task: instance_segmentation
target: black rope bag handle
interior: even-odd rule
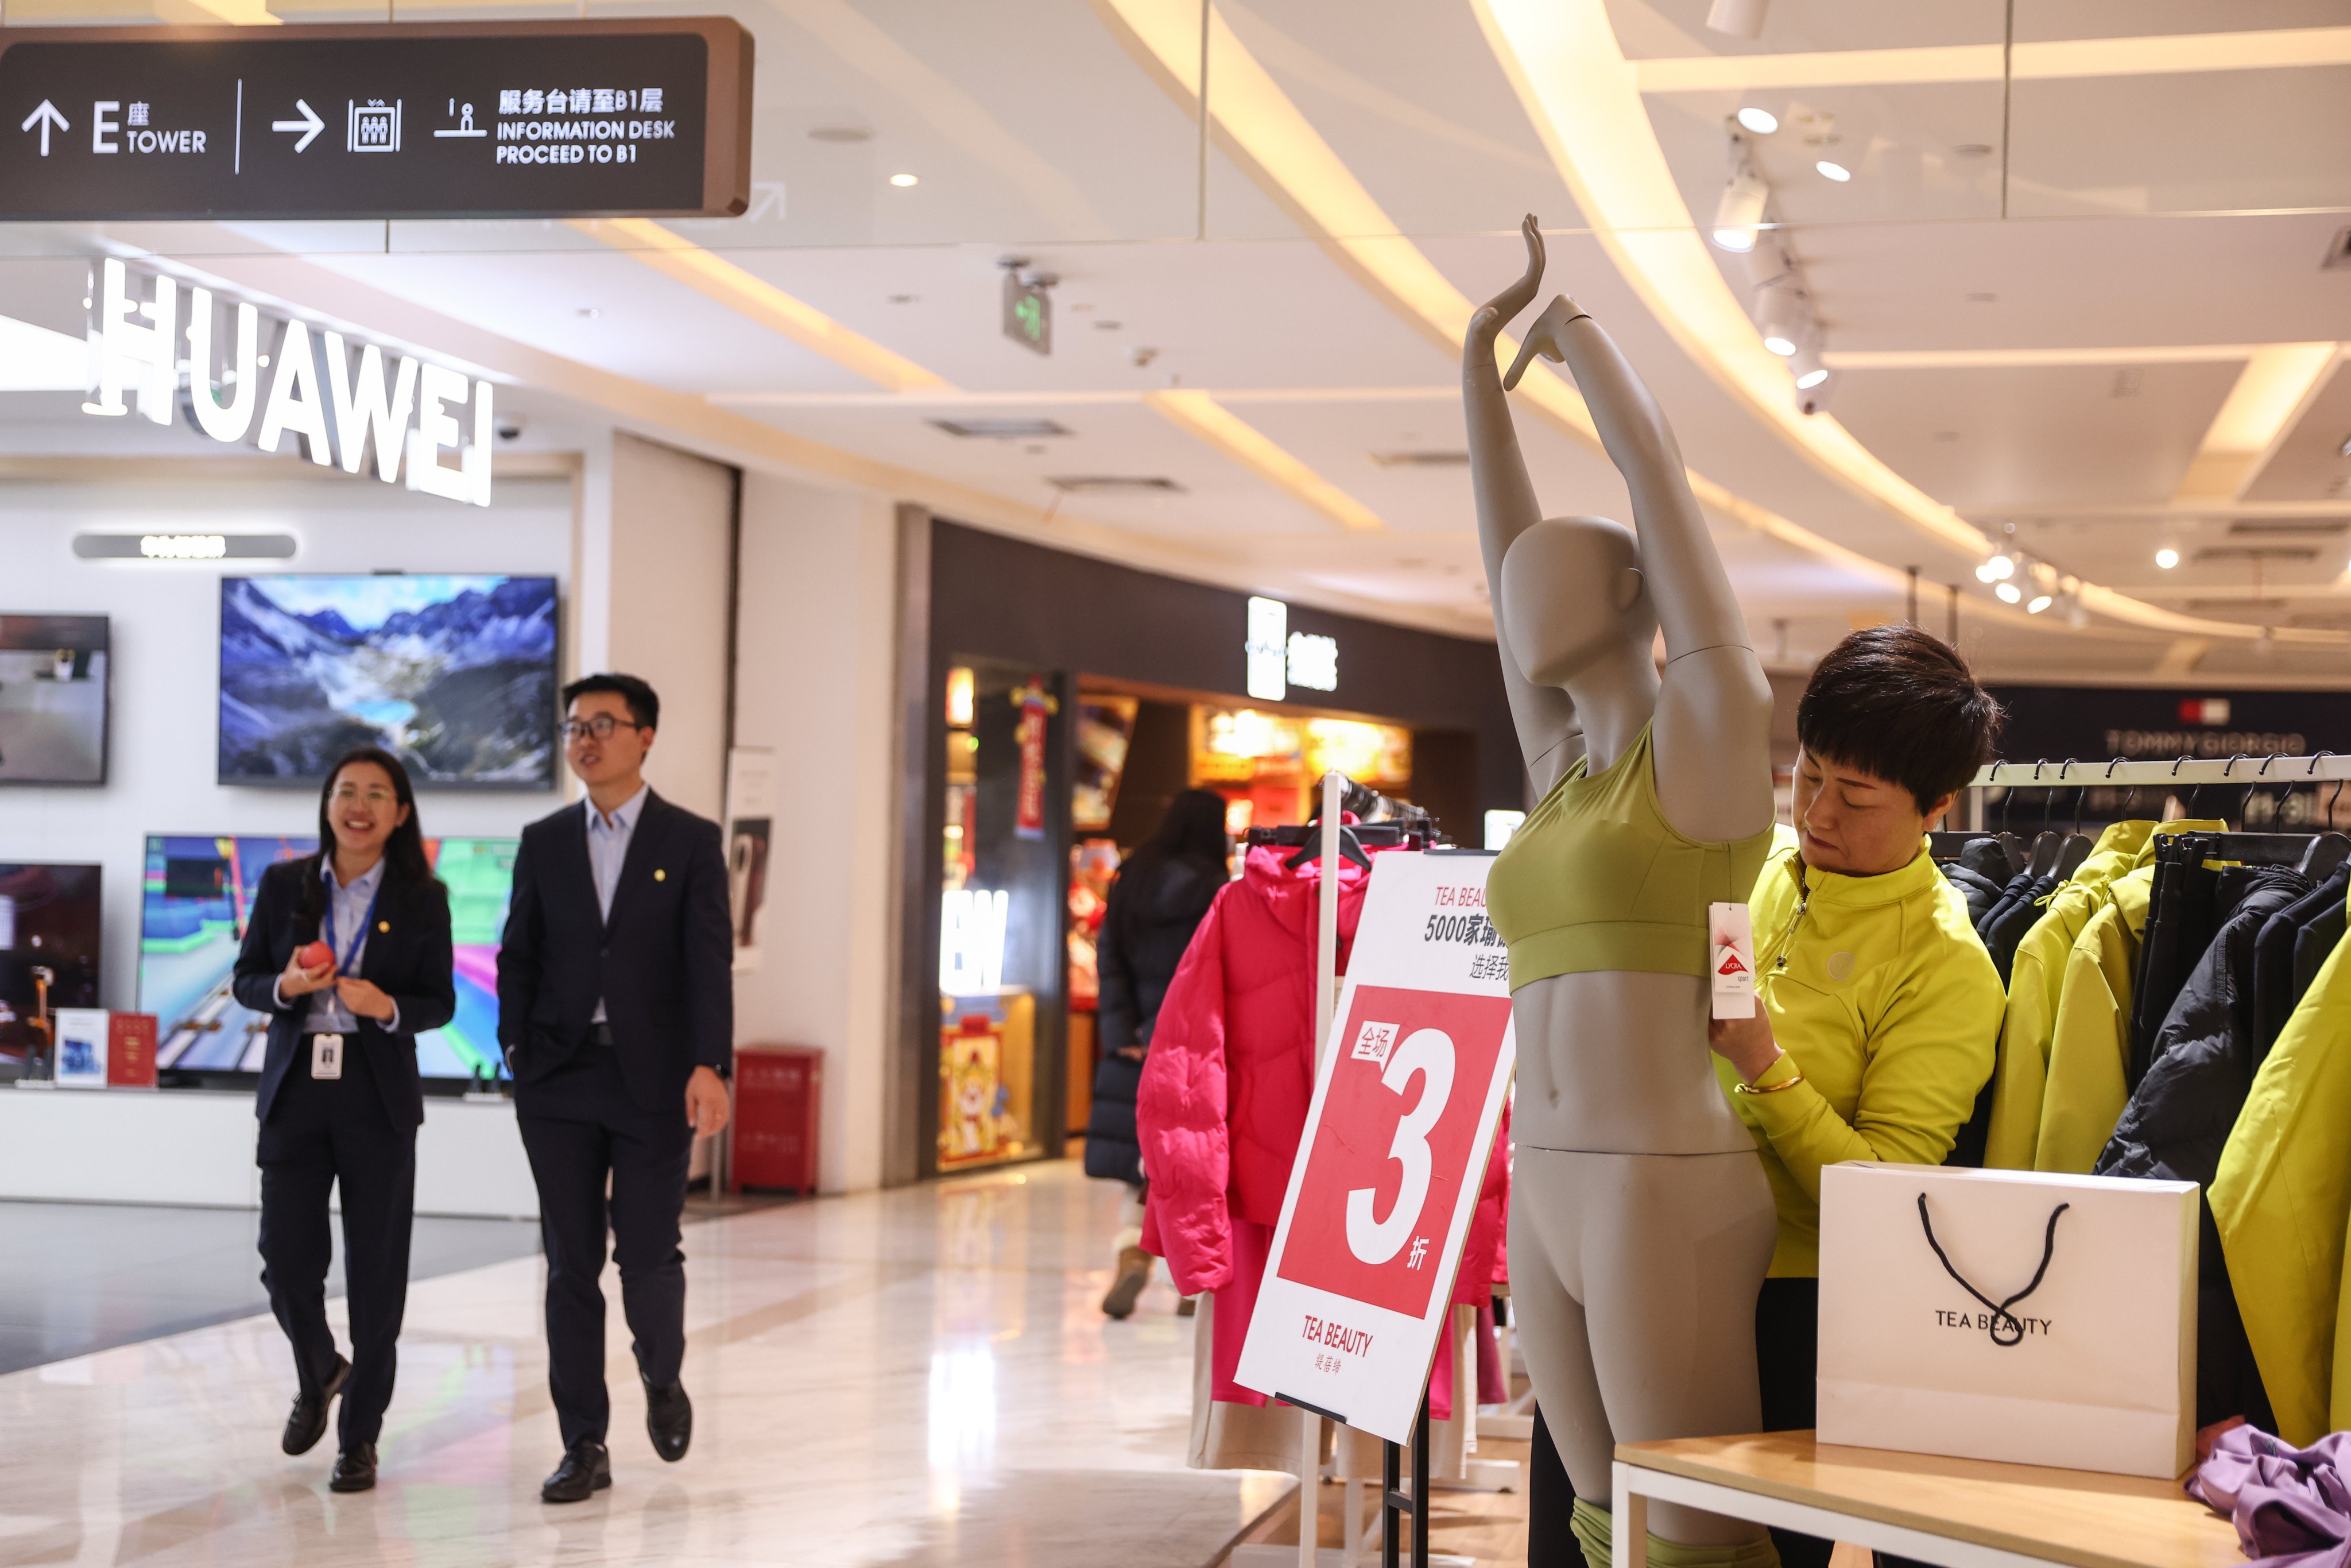
[[[1927,1241],[1949,1276],[1992,1312],[1988,1333],[1994,1343],[2006,1348],[2020,1343],[2024,1336],[2023,1324],[2008,1311],[2011,1306],[2032,1295],[2043,1281],[2053,1257],[2054,1231],[2059,1217],[2070,1207],[2070,1203],[2061,1203],[2052,1211],[2047,1223],[2043,1258],[2029,1285],[2003,1301],[1995,1303],[1956,1270],[1934,1234],[1928,1214],[1926,1193],[1919,1193],[1917,1203]]]

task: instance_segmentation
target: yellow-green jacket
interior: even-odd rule
[[[1807,869],[1789,834],[1776,843],[1750,900],[1760,995],[1783,1055],[1756,1082],[1761,1090],[1802,1074],[1803,1081],[1778,1092],[1730,1095],[1734,1107],[1757,1140],[1774,1196],[1780,1223],[1771,1275],[1806,1277],[1818,1273],[1820,1171],[1832,1163],[1859,1159],[1935,1165],[1947,1155],[1992,1068],[2003,998],[1998,971],[1971,927],[1963,896],[1947,883],[1924,848],[1907,866],[1881,876],[1856,878]],[[1727,1093],[1739,1080],[1727,1061],[1716,1061]]]
[[[2282,1438],[2302,1448],[2331,1430],[2351,1427],[2351,1290],[2346,1289],[2346,1229],[2351,1224],[2351,943],[2338,944],[2260,1068],[2227,1144],[2209,1195],[2234,1292]]]
[[[2089,1175],[2115,1129],[2128,1099],[2126,1073],[2135,970],[2150,904],[2157,837],[2172,831],[2225,831],[2225,823],[2198,820],[2162,824],[2141,849],[2133,870],[2109,883],[2107,905],[2090,918],[2068,953],[2053,1020],[2044,1092],[2031,1169]]]

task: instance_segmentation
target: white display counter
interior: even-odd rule
[[[0,1199],[94,1202],[255,1208],[260,1205],[253,1093],[241,1092],[27,1090],[0,1086]],[[536,1218],[538,1203],[511,1103],[428,1098],[417,1148],[416,1214],[431,1216]]]

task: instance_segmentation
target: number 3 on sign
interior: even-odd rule
[[[1345,1234],[1351,1251],[1366,1265],[1385,1265],[1402,1249],[1422,1215],[1434,1166],[1428,1135],[1447,1109],[1455,1075],[1456,1055],[1453,1040],[1440,1030],[1426,1027],[1411,1035],[1388,1060],[1380,1078],[1383,1086],[1401,1096],[1406,1093],[1412,1077],[1423,1078],[1420,1098],[1398,1123],[1386,1157],[1403,1167],[1402,1182],[1385,1219],[1374,1219],[1377,1188],[1366,1186],[1347,1192]]]
[[[1486,1170],[1487,1147],[1472,1147],[1492,1088],[1511,1012],[1508,998],[1362,985],[1354,987],[1335,1038],[1352,1043],[1336,1055],[1298,1178],[1298,1190],[1275,1274],[1285,1280],[1415,1317],[1422,1316],[1448,1262],[1446,1249],[1465,1184],[1474,1187]]]

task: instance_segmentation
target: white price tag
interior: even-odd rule
[[[1750,1019],[1755,1015],[1755,965],[1750,906],[1744,903],[1713,903],[1708,908],[1711,1017],[1716,1019]]]

